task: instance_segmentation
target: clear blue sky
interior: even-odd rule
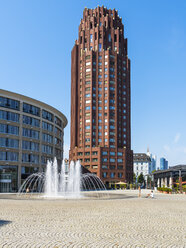
[[[186,0],[176,0],[131,0],[95,1],[73,0],[69,1],[55,0],[34,0],[30,1],[0,0],[0,88],[26,95],[50,104],[63,112],[69,120],[69,124],[65,129],[65,156],[70,143],[70,110],[71,50],[78,35],[78,28],[84,7],[94,8],[99,5],[117,9],[123,21],[125,29],[125,35],[128,39],[128,53],[131,60],[132,120],[132,149],[136,152],[146,152],[148,145],[151,152],[158,156],[158,161],[161,156],[166,156],[170,166],[181,163],[186,163],[186,36]]]

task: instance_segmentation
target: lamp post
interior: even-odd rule
[[[179,188],[181,194],[183,191],[182,186],[182,182],[181,169],[179,171]]]

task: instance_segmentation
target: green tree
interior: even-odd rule
[[[147,188],[150,187],[151,183],[151,178],[148,174],[147,179]]]
[[[137,174],[133,173],[133,182],[135,185],[136,181],[136,175]]]
[[[144,182],[144,177],[142,172],[138,177],[137,180],[139,184],[143,184]]]

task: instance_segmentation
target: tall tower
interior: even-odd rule
[[[71,55],[71,133],[70,160],[81,160],[81,164],[93,173],[97,174],[105,183],[112,183],[120,181],[132,182],[133,174],[133,153],[131,149],[131,134],[130,111],[130,61],[127,54],[127,40],[124,36],[124,27],[120,18],[116,10],[107,9],[103,7],[98,7],[95,9],[89,9],[85,8],[83,14],[79,27],[79,36],[75,43]]]

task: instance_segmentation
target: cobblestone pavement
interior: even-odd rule
[[[186,195],[171,195],[155,194],[156,199],[146,199],[144,193],[141,198],[137,198],[137,191],[124,191],[119,193],[124,196],[129,196],[121,199],[89,200],[50,200],[4,199],[0,196],[0,248],[58,248],[65,247],[106,248],[137,247],[148,247],[152,248],[173,247],[177,248],[186,247]]]

